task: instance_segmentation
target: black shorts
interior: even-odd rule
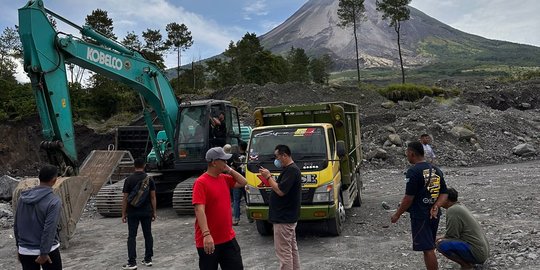
[[[438,229],[439,219],[419,219],[411,218],[411,228],[413,244],[413,251],[424,251],[431,250],[435,249],[435,243],[437,231]]]

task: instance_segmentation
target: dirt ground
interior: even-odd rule
[[[330,237],[322,235],[320,226],[316,224],[299,224],[298,240],[302,269],[423,269],[422,255],[411,250],[409,219],[406,213],[396,224],[390,224],[390,218],[404,191],[403,173],[406,168],[370,170],[364,172],[365,187],[362,206],[349,211],[343,234],[339,237]],[[491,256],[483,269],[538,269],[538,259],[540,255],[540,221],[537,215],[540,211],[540,190],[536,188],[540,183],[540,161],[484,167],[459,167],[443,168],[448,185],[458,189],[461,201],[471,209],[486,231],[491,247]],[[61,251],[65,269],[119,269],[126,261],[127,225],[121,223],[120,218],[105,218],[89,210],[78,224],[76,235],[71,239],[69,249]],[[194,217],[177,217],[172,208],[158,209],[158,219],[153,225],[155,244],[153,269],[197,269],[197,256],[193,241]],[[246,269],[275,269],[279,266],[274,253],[272,238],[259,236],[254,224],[249,224],[243,216],[239,226],[235,227]],[[0,269],[18,269],[11,229],[0,230]],[[460,269],[456,265],[439,255],[440,269]],[[144,251],[142,236],[139,232],[138,247],[139,258]],[[393,207],[385,211],[380,205],[384,201]],[[443,214],[439,233],[444,233],[444,219]]]

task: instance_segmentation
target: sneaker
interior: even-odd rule
[[[143,260],[141,263],[146,266],[149,267],[153,265],[152,261],[149,261]]]
[[[237,226],[239,223],[239,219],[235,219],[232,224],[233,226]]]
[[[122,268],[122,269],[126,270],[130,270],[137,269],[137,265],[135,264],[125,264],[127,265],[123,265]]]

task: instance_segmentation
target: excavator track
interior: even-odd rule
[[[192,204],[192,196],[193,186],[195,181],[198,177],[190,177],[177,185],[174,191],[172,200],[173,208],[178,215],[194,215],[194,208]]]
[[[99,191],[95,198],[95,203],[97,210],[99,214],[105,217],[120,217],[122,213],[122,203],[123,195],[122,191],[125,179],[113,184],[105,186]]]

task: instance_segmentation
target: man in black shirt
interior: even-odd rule
[[[396,223],[405,211],[410,212],[411,230],[413,241],[413,250],[423,252],[424,261],[427,270],[434,270],[438,269],[438,264],[435,252],[435,242],[439,221],[440,213],[439,208],[445,203],[447,196],[447,186],[442,171],[436,167],[427,162],[424,157],[424,148],[420,142],[410,142],[407,147],[406,153],[408,161],[414,165],[409,168],[406,174],[406,187],[405,194],[401,201],[400,206],[391,218],[391,223]]]
[[[128,249],[128,264],[124,265],[122,269],[137,269],[136,256],[136,239],[139,222],[141,225],[145,241],[145,255],[142,264],[152,267],[153,245],[153,237],[151,231],[151,222],[156,219],[156,199],[155,184],[151,177],[149,180],[149,191],[145,198],[140,199],[144,200],[139,207],[135,207],[128,203],[128,196],[134,189],[138,187],[137,184],[149,176],[144,172],[145,164],[144,159],[136,159],[134,163],[135,172],[125,179],[123,189],[122,212],[122,223],[128,223],[128,239],[127,243]]]
[[[212,117],[210,118],[211,122],[211,128],[212,126],[211,133],[211,142],[212,146],[216,146],[223,147],[226,143],[227,130],[225,120],[225,116],[224,112],[220,112],[218,117]]]
[[[300,213],[301,199],[301,172],[292,159],[289,147],[285,145],[277,145],[274,152],[275,158],[274,165],[278,168],[284,168],[276,180],[267,169],[261,167],[259,171],[263,177],[267,179],[272,189],[269,201],[269,221],[273,223],[275,251],[277,256],[280,261],[280,269],[300,269],[300,265],[295,230]]]

